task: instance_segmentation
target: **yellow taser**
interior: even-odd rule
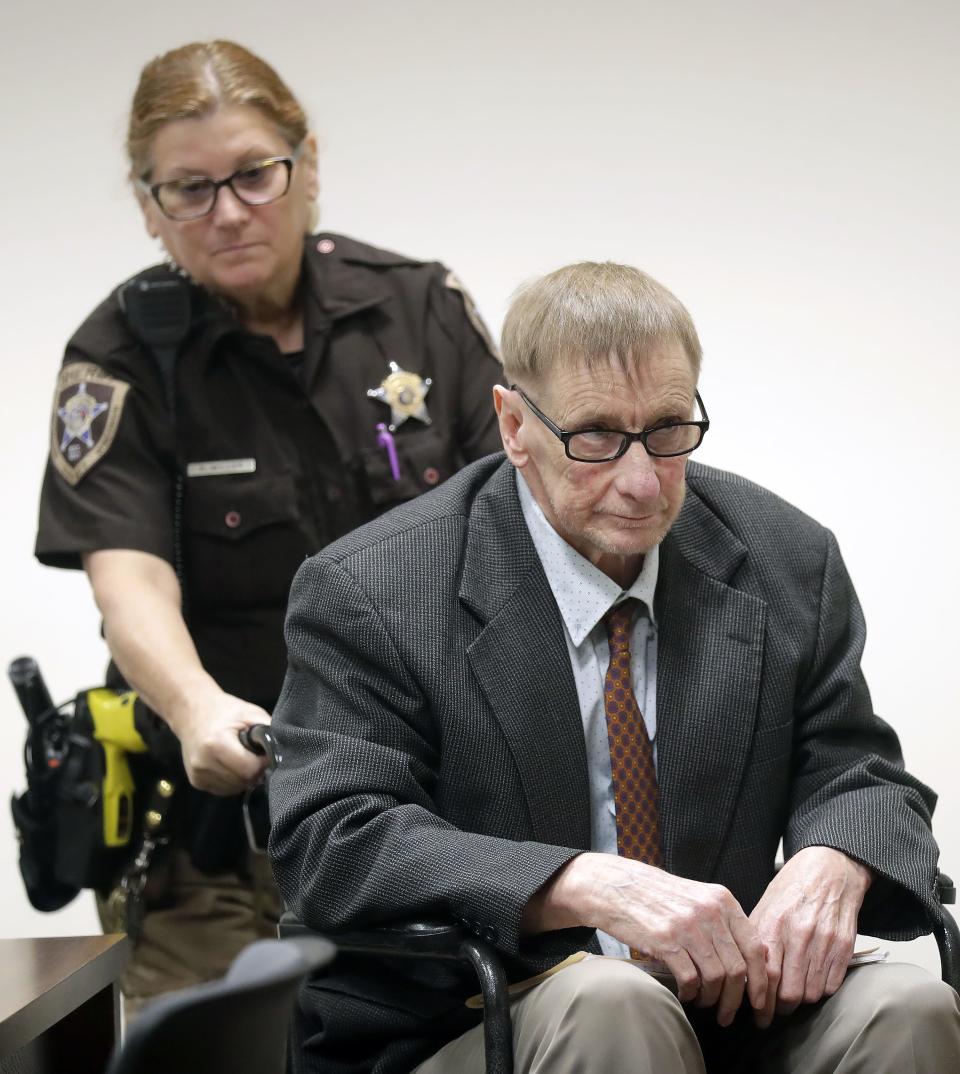
[[[87,702],[93,725],[93,731],[104,752],[104,772],[102,784],[102,805],[105,847],[122,847],[129,843],[133,831],[134,809],[134,781],[127,757],[127,753],[144,753],[147,747],[135,726],[134,717],[137,694],[133,691],[120,693],[106,687],[87,690]]]

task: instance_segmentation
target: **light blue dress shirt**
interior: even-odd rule
[[[604,681],[609,661],[609,646],[603,617],[615,605],[632,596],[640,602],[631,643],[631,674],[634,691],[656,756],[656,680],[657,632],[654,605],[660,550],[656,547],[645,555],[641,572],[632,585],[625,591],[566,542],[550,525],[536,501],[520,471],[516,471],[518,491],[524,519],[560,612],[578,697],[586,746],[591,805],[591,844],[593,851],[617,854],[617,842],[609,747],[603,697]],[[597,934],[604,954],[629,958],[628,947],[598,929]]]

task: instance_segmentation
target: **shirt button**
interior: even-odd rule
[[[328,238],[323,238],[317,244],[317,250],[322,254],[328,254],[334,251],[336,246],[335,241]]]
[[[434,467],[427,467],[423,472],[422,476],[425,483],[432,486],[437,484],[439,482],[440,476],[438,469]]]
[[[224,517],[224,522],[228,528],[235,529],[240,526],[242,519],[240,513],[234,510],[229,510]]]

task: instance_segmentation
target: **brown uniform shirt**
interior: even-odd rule
[[[308,237],[304,257],[305,344],[302,356],[282,356],[273,340],[241,329],[223,302],[193,286],[191,329],[176,363],[176,426],[174,430],[157,364],[132,334],[115,291],[87,320],[68,343],[52,415],[51,454],[43,483],[36,554],[45,564],[77,568],[84,552],[113,548],[146,551],[174,562],[173,491],[176,472],[185,473],[181,528],[183,575],[189,626],[203,665],[226,691],[272,710],[287,666],[282,630],[290,581],[304,558],[357,525],[439,483],[466,463],[501,448],[490,391],[502,372],[482,325],[452,274],[440,264],[415,261],[334,234]],[[386,400],[368,395],[390,375],[393,363],[421,393],[426,410],[397,423],[393,435],[398,475],[377,430],[397,417]],[[171,270],[160,265],[142,275],[169,280]]]

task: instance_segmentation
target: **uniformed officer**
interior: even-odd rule
[[[318,188],[316,146],[299,103],[269,65],[236,44],[220,41],[175,49],[145,66],[134,98],[127,135],[132,179],[149,233],[160,240],[170,258],[108,296],[70,340],[57,384],[36,551],[43,563],[87,570],[116,669],[179,738],[185,773],[164,868],[154,870],[142,933],[124,985],[129,1011],[157,993],[222,974],[239,948],[272,926],[276,895],[256,858],[247,857],[237,795],[259,778],[264,762],[240,747],[238,731],[269,720],[287,665],[282,628],[289,582],[304,557],[376,514],[435,485],[466,463],[501,447],[490,397],[501,370],[486,331],[455,277],[443,265],[412,260],[334,234],[311,234]]]

